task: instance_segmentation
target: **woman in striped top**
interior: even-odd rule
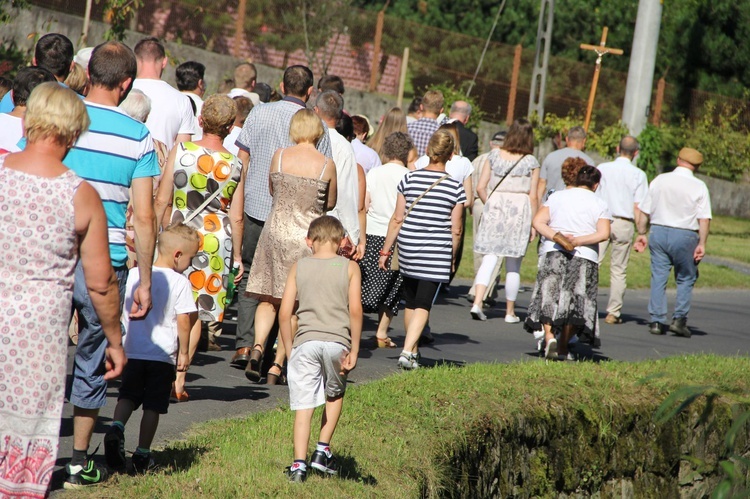
[[[448,283],[455,264],[456,253],[463,228],[462,216],[466,197],[463,186],[445,173],[445,164],[453,153],[454,139],[446,130],[438,130],[429,141],[427,152],[430,162],[426,168],[408,173],[398,186],[398,196],[394,213],[390,220],[387,235],[380,255],[379,266],[385,270],[393,246],[398,237],[399,269],[404,278],[405,320],[406,337],[403,350],[398,362],[399,366],[408,370],[418,367],[418,341],[427,322],[433,299],[440,283]]]

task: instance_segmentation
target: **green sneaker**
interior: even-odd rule
[[[108,473],[105,468],[100,467],[90,458],[83,466],[79,465],[71,465],[69,462],[66,466],[67,477],[63,487],[66,489],[76,489],[91,485],[95,485],[104,482],[108,477]]]

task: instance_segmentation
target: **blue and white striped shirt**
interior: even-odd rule
[[[85,102],[91,123],[88,131],[81,135],[63,161],[65,165],[90,183],[98,193],[103,203],[108,223],[110,255],[114,267],[126,266],[127,258],[125,239],[126,210],[130,196],[129,189],[133,179],[160,175],[152,138],[146,126],[127,115],[118,108]]]

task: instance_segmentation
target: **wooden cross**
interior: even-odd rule
[[[580,44],[580,49],[594,51],[597,55],[596,64],[592,84],[588,101],[586,116],[584,124],[584,128],[587,132],[590,124],[601,67],[602,57],[606,54],[621,55],[625,52],[621,49],[606,47],[606,43],[608,32],[608,27],[604,27],[602,33],[600,45]]]

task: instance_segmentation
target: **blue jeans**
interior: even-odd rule
[[[104,379],[105,369],[104,363],[107,341],[88,292],[80,259],[75,268],[75,278],[73,298],[73,304],[78,313],[79,336],[74,361],[72,388],[69,399],[74,406],[86,409],[99,409],[106,404],[107,383]],[[120,310],[123,306],[126,281],[128,272],[127,268],[121,267],[114,270],[119,283]]]
[[[687,318],[690,307],[692,291],[698,276],[698,269],[693,256],[699,241],[698,233],[690,230],[680,229],[657,225],[653,225],[650,231],[649,244],[651,260],[651,288],[649,306],[651,322],[667,323],[667,307],[666,288],[671,268],[674,267],[677,294],[673,318]]]

